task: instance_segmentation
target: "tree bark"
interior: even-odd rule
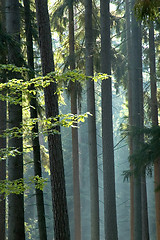
[[[6,223],[5,225],[6,217],[6,202],[4,198],[4,195],[0,195],[0,234],[0,238],[1,240],[5,240],[6,238]],[[4,132],[6,128],[6,101],[0,101],[0,107],[1,111],[0,118],[0,134],[1,136]],[[1,29],[4,31],[2,32],[6,32],[5,25],[6,25],[5,20],[5,2],[6,1],[2,0],[0,2],[0,11],[1,9],[0,19]],[[0,163],[0,182],[2,179],[2,181],[6,179],[6,162],[5,160],[1,160]],[[5,149],[6,147],[6,138],[4,137],[0,137],[0,149]],[[0,62],[3,64],[7,63],[6,62],[6,55],[2,54],[1,55]],[[5,82],[6,79],[0,79],[0,82]],[[1,92],[2,94],[4,93],[2,92]]]
[[[150,70],[150,76],[151,94],[151,106],[152,124],[154,126],[158,126],[158,115],[157,96],[156,75],[155,51],[154,34],[154,27],[153,23],[150,23],[149,34],[149,52]],[[160,183],[160,159],[157,159],[154,164],[154,179],[155,193],[155,197],[156,215],[156,230],[157,240],[160,240],[160,191],[156,191],[156,188],[159,187]]]
[[[91,214],[91,239],[94,240],[99,240],[99,199],[98,178],[97,153],[97,146],[96,127],[96,123],[95,102],[94,86],[94,82],[92,79],[88,79],[87,82],[87,111],[91,113],[93,115],[88,117],[88,138],[89,152],[90,174],[90,194],[91,210],[90,208]],[[86,56],[86,75],[89,76],[93,76],[93,47],[92,26],[92,0],[85,0],[85,34]]]
[[[22,66],[22,60],[20,54],[20,23],[19,4],[19,0],[6,0],[6,30],[15,41],[16,42],[14,45],[8,44],[8,62],[16,65],[17,66]],[[15,195],[17,194],[10,194],[8,200],[8,208],[9,206],[8,215],[8,240],[21,240],[25,239],[24,218],[24,199],[23,194]],[[8,180],[14,180],[18,179],[23,178],[23,141],[22,137],[13,138],[9,139],[8,144],[10,148],[18,149],[21,153],[15,157],[9,157],[8,162]],[[8,108],[9,114],[9,128],[17,127],[20,128],[22,121],[22,108],[19,104],[15,105],[9,103]],[[18,74],[14,74],[14,78],[19,77]],[[10,76],[13,77],[13,75]]]
[[[62,151],[61,134],[53,134],[49,133],[48,136],[49,158],[50,160],[51,182],[52,198],[53,203],[54,221],[54,232],[55,240],[70,240],[69,222],[68,218],[67,205],[65,185],[65,181],[63,159]],[[40,46],[41,56],[42,70],[44,77],[48,73],[54,71],[54,66],[52,48],[51,34],[49,17],[47,0],[35,0],[36,6],[38,26],[39,32]],[[52,82],[49,86],[44,89],[45,97],[46,117],[54,117],[59,114],[58,107],[58,97],[56,93],[57,87],[56,82]],[[60,131],[58,127],[56,128]]]
[[[26,34],[27,52],[28,65],[32,73],[28,76],[34,78],[34,57],[33,50],[32,29],[31,23],[30,8],[30,1],[28,0],[23,0],[24,4],[25,18],[25,30]],[[46,222],[45,217],[44,200],[43,195],[43,191],[39,189],[35,188],[36,196],[36,202],[38,217],[38,224],[40,240],[47,240]],[[32,130],[33,137],[32,135],[32,139],[33,150],[34,166],[34,175],[37,176],[42,177],[41,161],[40,150],[40,146],[38,132],[38,124],[37,122]],[[38,118],[37,111],[36,97],[32,95],[31,98],[30,105],[31,105],[30,109],[31,119]],[[31,86],[31,89],[34,89],[34,86]]]
[[[131,2],[128,0],[126,0],[126,29],[127,47],[128,65],[128,99],[129,117],[129,123],[130,131],[131,133],[132,121],[132,79],[133,75],[132,70],[133,70],[132,65],[132,51],[131,32],[131,20],[130,16]],[[135,239],[134,238],[134,187],[133,176],[131,176],[130,179],[130,236],[131,240]],[[129,147],[130,157],[133,153],[133,144],[131,134],[129,137]],[[130,168],[131,172],[133,170],[133,166],[131,163]]]
[[[4,197],[4,195],[0,195],[0,229],[0,238],[1,240],[5,240],[6,239],[5,234],[6,231],[5,230],[6,211],[6,203]],[[0,101],[0,107],[1,111],[0,118],[0,135],[2,135],[3,134],[5,129],[6,129],[6,102],[4,101]],[[1,160],[0,163],[0,181],[6,179],[6,162],[5,160]],[[0,149],[5,149],[6,147],[6,139],[5,137],[1,137],[0,140]]]
[[[104,190],[104,215],[105,235],[105,239],[114,240],[118,239],[117,227],[116,208],[116,204],[115,181],[114,161],[113,140],[113,133],[112,110],[112,92],[111,77],[102,81],[102,133],[103,155],[103,168]],[[111,74],[111,51],[110,28],[110,13],[109,6],[110,0],[100,0],[100,11],[101,33],[101,56],[100,60],[101,64],[101,73],[105,73],[109,75]]]
[[[133,8],[132,10],[132,26],[131,24],[132,30],[132,65],[133,69],[132,90],[132,128],[135,132],[134,137],[132,134],[133,148],[133,154],[140,150],[140,144],[141,142],[140,135],[135,133],[137,132],[135,131],[139,131],[141,127],[141,80],[142,76],[141,61],[142,61],[140,51],[141,53],[140,47],[141,49],[141,31],[140,27],[135,18]],[[140,170],[136,177],[135,175],[134,178],[134,239],[137,240],[141,240],[142,238],[142,214],[141,193],[141,172]],[[132,2],[132,6],[134,6],[134,0]],[[133,167],[136,168],[135,164]]]
[[[77,124],[74,125],[76,126],[72,128],[72,148],[73,168],[73,185],[74,205],[74,220],[75,228],[74,226],[75,231],[74,236],[75,234],[75,240],[80,240],[81,238],[81,217],[80,196],[80,190],[79,169],[79,153],[78,132],[78,128]],[[73,2],[72,0],[68,6],[69,12],[69,56],[70,62],[69,60],[70,66],[70,70],[74,70],[75,68],[75,56],[74,43],[75,45],[74,36],[74,15],[73,6]],[[71,113],[73,114],[77,114],[77,82],[72,82],[71,80],[70,84],[71,96]]]

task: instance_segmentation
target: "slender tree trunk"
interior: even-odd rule
[[[105,235],[105,239],[114,240],[118,239],[117,227],[116,208],[116,204],[115,181],[114,161],[113,140],[113,133],[112,110],[112,92],[111,77],[102,81],[102,133],[103,155],[103,167],[104,189],[104,213]],[[109,6],[110,0],[100,0],[100,12],[101,18],[100,16],[101,26],[101,72],[110,75],[111,73],[111,51],[110,28],[110,13]]]
[[[131,31],[131,23],[130,10],[130,6],[131,2],[128,0],[126,0],[126,29],[127,45],[128,63],[128,94],[129,112],[129,122],[130,130],[131,132],[132,120],[132,80],[133,75],[132,70],[132,54]],[[130,236],[131,240],[135,239],[134,238],[134,187],[133,176],[131,176],[130,179]],[[134,154],[133,153],[133,147],[132,138],[133,137],[129,136],[129,145],[130,155]],[[133,170],[133,166],[131,163],[130,168],[131,172]]]
[[[80,189],[79,170],[79,152],[78,133],[78,128],[77,124],[76,126],[72,128],[72,148],[73,168],[73,183],[74,203],[74,214],[75,234],[75,240],[80,240],[81,238],[81,216],[80,197]],[[74,70],[75,68],[75,61],[74,42],[74,19],[73,2],[71,1],[68,7],[69,7],[69,44],[70,64],[70,70]],[[77,114],[77,83],[75,82],[70,82],[71,96],[71,113],[73,114]]]
[[[4,195],[0,195],[0,234],[0,238],[1,240],[5,240],[6,238],[5,224],[6,218],[6,202],[4,198]],[[6,129],[6,101],[0,101],[0,107],[1,111],[0,118],[0,135],[2,135],[3,134],[5,129]],[[6,1],[2,0],[0,2],[0,11],[1,9],[0,19],[1,27],[4,32],[6,31],[5,28],[5,2]],[[0,181],[6,179],[6,161],[4,160],[2,161],[0,161]],[[6,139],[5,137],[1,137],[0,140],[0,149],[2,149],[6,148]],[[5,64],[6,62],[6,56],[2,54],[0,59],[1,63]],[[4,79],[0,79],[0,82],[4,82],[6,80]],[[3,92],[2,93],[3,95]]]
[[[139,130],[141,126],[141,102],[140,104],[141,99],[140,94],[141,96],[141,76],[142,78],[141,71],[142,71],[140,61],[141,63],[141,54],[139,54],[139,52],[141,45],[141,32],[139,24],[137,23],[134,15],[134,11],[132,9],[132,65],[133,69],[132,90],[132,125],[134,129],[134,131]],[[134,240],[141,240],[142,238],[142,214],[141,193],[141,175],[140,170],[136,177],[134,177]],[[138,151],[139,151],[140,147],[140,144],[141,140],[139,134],[135,134],[133,138],[132,137],[133,145],[133,154]],[[134,4],[134,0],[132,2],[132,7]]]
[[[87,82],[87,111],[91,113],[93,115],[88,117],[88,139],[89,151],[90,173],[90,191],[91,213],[91,239],[94,240],[99,240],[99,199],[98,178],[97,153],[97,147],[96,128],[96,124],[95,103],[94,86],[94,82],[92,79],[88,79]],[[92,0],[85,0],[85,31],[86,53],[86,75],[89,76],[93,76],[93,47],[92,26]]]
[[[5,226],[6,212],[5,210],[6,206],[5,202],[4,195],[0,195],[0,238],[1,240],[5,240],[6,239],[5,234]],[[6,102],[4,101],[0,101],[0,107],[1,111],[0,118],[0,135],[2,135],[3,134],[5,129],[6,129]],[[1,160],[0,163],[0,181],[6,179],[6,162],[5,160]],[[0,139],[0,149],[2,149],[6,148],[6,138],[2,137]]]
[[[149,50],[150,68],[150,76],[151,94],[151,105],[152,121],[152,125],[154,126],[158,126],[158,115],[157,96],[156,75],[155,53],[154,32],[154,27],[153,23],[151,23],[149,31]],[[158,159],[156,160],[154,164],[154,173],[155,191],[155,197],[156,215],[156,228],[157,240],[160,240],[160,191],[156,191],[156,188],[159,187],[160,183],[160,160]]]
[[[65,185],[65,181],[63,159],[62,151],[61,134],[51,134],[51,132],[48,136],[48,142],[50,163],[51,179],[51,185],[53,206],[54,218],[54,232],[55,240],[70,240],[69,222],[68,218],[67,205]],[[43,75],[45,75],[50,72],[54,71],[54,64],[53,59],[52,46],[50,26],[47,0],[35,0],[36,6],[38,24],[39,32],[40,43],[41,59]],[[58,107],[58,97],[56,93],[57,87],[56,83],[54,82],[44,89],[45,95],[46,117],[54,117],[59,114]],[[60,130],[59,128],[56,129]]]
[[[148,215],[148,211],[147,194],[146,181],[145,170],[143,170],[141,180],[141,185],[142,197],[141,201],[142,205],[142,240],[149,240],[149,230]]]
[[[22,62],[20,55],[20,27],[19,4],[19,0],[6,0],[6,27],[7,31],[12,37],[16,42],[15,46],[8,44],[8,62],[16,65],[17,66],[21,66]],[[24,220],[24,198],[23,194],[15,195],[17,194],[10,194],[8,200],[8,208],[9,206],[8,215],[8,240],[21,240],[25,239]],[[23,178],[23,142],[22,137],[18,137],[20,138],[15,138],[9,139],[8,144],[10,148],[14,148],[20,150],[21,154],[14,157],[9,157],[8,164],[8,180],[14,180],[18,179]],[[17,127],[20,128],[22,121],[22,107],[19,105],[9,104],[8,108],[9,112],[9,128]],[[15,73],[13,77],[18,77]]]
[[[149,240],[149,231],[148,214],[148,207],[147,196],[146,177],[146,169],[144,166],[141,171],[141,196],[142,214],[142,240]],[[144,112],[143,89],[143,84],[142,65],[142,32],[140,27],[140,32],[139,47],[138,51],[139,55],[139,63],[140,87],[140,128],[143,129],[144,127]],[[141,134],[140,139],[140,144],[144,144],[144,134]]]
[[[25,29],[26,33],[27,53],[28,65],[32,72],[32,73],[30,77],[34,77],[34,56],[33,51],[32,30],[31,22],[30,9],[30,1],[28,0],[23,0],[24,4],[25,16]],[[44,200],[43,195],[43,191],[39,189],[35,188],[36,194],[36,201],[38,217],[38,223],[40,240],[47,240],[46,224],[45,217]],[[32,131],[33,136],[32,137],[33,150],[34,166],[34,172],[35,176],[43,177],[42,176],[41,163],[40,148],[38,132],[38,123],[36,123]],[[36,97],[32,95],[30,104],[31,104],[30,112],[31,116],[31,119],[38,118],[37,111]],[[33,85],[32,90],[34,87]]]

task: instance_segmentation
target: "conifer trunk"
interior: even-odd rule
[[[88,140],[89,150],[90,182],[90,194],[91,210],[90,208],[91,214],[91,239],[94,240],[99,240],[99,199],[98,178],[97,153],[97,147],[96,126],[95,101],[94,86],[94,82],[92,79],[88,79],[87,82],[87,111],[91,113],[93,115],[88,117]],[[85,0],[85,34],[86,56],[86,75],[89,76],[93,76],[93,46],[92,25],[92,0]]]
[[[31,23],[30,8],[30,1],[28,0],[23,0],[24,4],[25,18],[25,29],[26,33],[27,53],[28,65],[32,73],[28,75],[33,78],[34,78],[34,57],[33,50],[32,29]],[[43,195],[43,191],[39,189],[35,188],[36,196],[36,202],[38,217],[38,224],[40,240],[47,240],[46,222],[45,217],[44,200]],[[38,128],[38,124],[37,122],[32,130],[33,137],[32,135],[32,139],[33,150],[34,166],[34,172],[35,176],[43,177],[42,176],[41,161],[40,150],[40,146],[38,132],[39,134]],[[30,103],[31,107],[30,109],[31,119],[38,118],[37,111],[36,97],[32,94]],[[34,85],[30,88],[34,89]]]
[[[19,0],[6,0],[6,29],[8,33],[16,41],[15,46],[8,44],[8,62],[16,65],[17,66],[22,66],[22,60],[20,54],[20,23],[19,4]],[[8,208],[9,206],[8,215],[8,240],[25,240],[24,217],[24,198],[23,194],[15,195],[17,194],[10,194],[8,200]],[[14,180],[18,179],[23,178],[23,142],[22,137],[17,137],[9,139],[8,144],[10,148],[18,149],[21,154],[14,157],[9,157],[8,162],[8,180]],[[9,128],[17,127],[21,129],[22,117],[22,108],[19,104],[15,105],[9,103],[8,108],[9,114]],[[10,77],[20,77],[15,74]]]
[[[105,235],[105,239],[114,240],[118,239],[117,227],[116,208],[116,204],[115,181],[114,159],[113,142],[113,133],[112,110],[112,89],[111,78],[102,80],[102,133],[103,155],[103,168],[104,190],[104,217]],[[110,28],[110,13],[109,6],[110,0],[100,0],[100,11],[101,33],[101,60],[100,58],[101,65],[101,73],[105,73],[109,75],[111,74],[111,51]]]
[[[5,234],[6,230],[5,232],[6,210],[6,203],[4,197],[4,195],[0,195],[0,238],[1,240],[5,240],[6,239]],[[4,134],[4,130],[6,129],[6,102],[4,101],[0,101],[0,107],[1,111],[0,118],[0,135]],[[0,163],[0,181],[6,179],[6,162],[5,160],[1,160]],[[5,149],[6,147],[6,139],[5,137],[1,137],[0,140],[0,149]]]
[[[156,75],[155,53],[154,32],[154,27],[153,23],[150,23],[149,36],[149,51],[150,69],[150,76],[151,94],[151,107],[152,121],[152,125],[154,126],[158,126],[158,115],[157,96]],[[157,240],[160,240],[160,191],[156,191],[156,188],[159,187],[160,183],[160,160],[158,159],[157,159],[154,164],[154,171],[155,197],[156,215],[156,230]]]
[[[132,64],[132,53],[131,30],[131,24],[130,13],[131,5],[130,7],[131,2],[128,0],[126,0],[126,30],[127,46],[128,64],[128,100],[129,106],[128,104],[129,110],[129,122],[130,130],[131,132],[132,120],[132,85],[131,87],[133,74],[132,71],[133,71]],[[131,240],[135,239],[134,238],[134,187],[133,176],[131,176],[130,179],[130,236]],[[129,152],[131,156],[133,153],[133,147],[132,138],[133,137],[129,136]],[[130,168],[131,172],[133,170],[133,166],[131,163]]]
[[[78,132],[78,127],[76,123],[76,126],[72,128],[72,148],[73,168],[73,185],[74,205],[74,224],[75,233],[74,231],[75,240],[81,240],[81,221],[80,192],[79,168],[79,153]],[[75,45],[74,36],[74,16],[73,5],[73,1],[71,1],[68,6],[69,10],[69,46],[70,70],[74,71],[75,67],[75,56],[74,43]],[[71,101],[71,113],[73,114],[77,114],[77,84],[78,83],[70,81]]]
[[[49,133],[48,136],[49,158],[50,160],[51,182],[52,198],[53,203],[54,227],[54,236],[55,240],[70,240],[69,222],[68,218],[67,205],[65,185],[65,181],[63,159],[62,151],[61,134],[53,134]],[[54,71],[54,66],[52,48],[51,34],[49,17],[48,10],[48,0],[35,0],[36,6],[38,26],[39,32],[40,46],[41,56],[42,70],[44,77],[48,73]],[[58,105],[58,97],[56,93],[57,87],[56,82],[52,82],[49,86],[44,89],[45,96],[46,116],[47,118],[56,116],[59,114]],[[61,131],[60,130],[57,126],[57,130]]]
[[[131,24],[132,30],[132,65],[133,69],[132,90],[132,124],[133,130],[134,132],[135,130],[134,138],[132,134],[133,148],[133,154],[140,150],[140,144],[141,142],[140,135],[135,133],[139,131],[141,127],[141,76],[142,78],[141,71],[142,71],[140,61],[141,63],[141,54],[139,54],[139,52],[141,45],[141,31],[139,25],[136,20],[134,15],[134,11],[132,8],[132,26]],[[142,238],[142,214],[141,193],[141,172],[138,168],[139,172],[135,177],[134,175],[134,240],[141,240]],[[134,6],[134,0],[132,2],[132,6]],[[137,166],[133,166],[134,168]]]
[[[5,225],[6,217],[6,202],[4,198],[4,195],[0,195],[0,238],[1,240],[5,240],[6,238],[6,223]],[[0,101],[0,107],[1,111],[0,118],[0,135],[3,135],[6,128],[6,101]],[[2,0],[0,2],[0,8],[1,12],[0,17],[1,29],[2,27],[3,32],[6,32],[5,25],[5,2],[6,1]],[[6,179],[6,162],[5,160],[1,160],[0,163],[0,181]],[[5,149],[6,147],[6,138],[4,137],[0,137],[0,149]],[[6,64],[6,55],[2,54],[1,55],[0,63],[2,64]],[[0,82],[5,82],[6,79],[2,79],[1,77]],[[1,92],[2,94],[4,93],[2,92]]]

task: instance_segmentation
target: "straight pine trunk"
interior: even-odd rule
[[[5,240],[6,238],[6,229],[5,231],[6,226],[5,221],[6,223],[6,202],[4,198],[4,195],[0,195],[0,238],[1,240]],[[6,129],[6,102],[4,101],[0,101],[0,107],[1,111],[0,118],[0,135],[2,135],[3,134],[5,129]],[[6,1],[2,0],[0,2],[0,8],[1,12],[0,16],[1,26],[4,33],[5,31],[5,2]],[[1,160],[0,163],[0,182],[2,179],[2,181],[6,179],[6,162],[5,160]],[[0,149],[5,149],[6,147],[6,139],[5,137],[1,137],[0,140]],[[1,64],[5,64],[6,62],[6,55],[2,54],[1,55],[0,60]],[[6,79],[2,78],[4,79],[0,79],[0,82],[5,82]],[[3,92],[2,93],[3,95]]]
[[[49,133],[48,136],[49,158],[50,160],[51,182],[52,198],[53,203],[54,227],[54,236],[55,240],[69,240],[70,238],[69,222],[68,218],[67,205],[65,185],[65,181],[63,159],[62,151],[61,134],[53,134]],[[47,0],[35,0],[36,6],[38,26],[39,32],[40,46],[41,56],[42,70],[44,77],[48,73],[54,71],[54,66],[52,49],[52,45],[50,25]],[[58,107],[58,97],[56,93],[57,87],[56,82],[52,82],[49,86],[44,89],[45,96],[46,116],[47,118],[56,116],[59,114]],[[56,128],[60,131],[58,127]]]
[[[75,231],[74,236],[75,236],[74,240],[81,240],[81,221],[80,192],[79,168],[79,153],[78,132],[78,127],[76,123],[76,126],[72,128],[72,148],[73,168],[73,185],[74,205],[74,226]],[[73,2],[71,1],[68,7],[69,9],[69,44],[70,70],[74,70],[75,68],[75,60],[74,43],[75,45],[74,38],[74,19]],[[77,114],[77,83],[75,82],[70,82],[71,96],[71,113],[73,114]]]
[[[141,31],[140,27],[135,18],[133,8],[132,11],[132,23],[131,27],[132,31],[132,66],[133,70],[132,87],[132,128],[135,132],[134,137],[132,134],[133,150],[133,154],[140,150],[141,138],[139,134],[136,134],[136,131],[139,131],[142,125],[141,124],[141,93],[142,95],[141,86],[141,80],[142,76],[141,71],[142,73],[141,64],[141,55],[139,51],[140,51],[141,43]],[[141,196],[142,198],[141,191],[141,171],[139,171],[135,177],[134,175],[134,236],[133,240],[141,240],[142,238],[142,211]],[[132,2],[132,6],[134,6],[134,0]],[[135,164],[132,168],[136,168]]]
[[[19,4],[19,0],[6,0],[6,29],[8,33],[16,42],[15,46],[8,44],[8,62],[16,65],[17,66],[22,66],[22,60],[20,56],[20,23]],[[23,194],[15,195],[17,194],[10,194],[8,200],[8,208],[9,206],[8,215],[8,240],[25,240],[24,217],[24,198]],[[22,137],[17,137],[9,139],[8,144],[9,148],[16,149],[22,153],[14,157],[9,157],[8,162],[8,180],[14,180],[23,178],[23,141]],[[21,129],[22,117],[22,108],[19,104],[15,105],[9,103],[8,108],[9,114],[9,128],[17,127]],[[11,77],[20,77],[15,74],[11,74]]]
[[[5,211],[6,207],[4,196],[5,195],[0,195],[0,238],[1,240],[5,240],[6,239],[5,234],[6,230],[5,232],[6,210]],[[6,129],[6,102],[4,101],[0,101],[0,107],[1,111],[0,118],[0,135],[2,135],[3,134],[5,129]],[[6,162],[5,160],[1,160],[0,163],[0,181],[6,179]],[[5,149],[6,147],[6,139],[5,137],[1,137],[0,140],[0,149]]]
[[[128,104],[129,116],[129,124],[130,130],[131,132],[132,122],[132,79],[133,75],[132,70],[132,53],[131,30],[131,26],[130,9],[130,4],[131,4],[129,0],[126,0],[126,30],[127,46],[128,64],[128,100],[129,106]],[[131,240],[135,239],[134,238],[134,187],[133,176],[131,176],[130,179],[130,236]],[[129,152],[131,156],[133,153],[133,145],[132,138],[133,137],[129,136]],[[133,166],[131,163],[130,168],[131,172],[133,170]]]
[[[131,48],[132,50],[131,33],[131,26],[130,9],[131,9],[130,4],[131,4],[129,0],[126,0],[126,26],[127,32],[126,30],[127,45],[128,63],[128,98],[129,122],[130,130],[131,132],[132,122],[132,83],[132,79],[133,75],[132,70],[132,53]],[[131,240],[135,239],[134,238],[133,233],[134,235],[134,187],[133,176],[131,176],[130,179],[130,236]],[[133,153],[133,147],[132,138],[133,137],[129,136],[129,152],[131,156]],[[133,170],[133,166],[131,163],[130,168],[131,172]]]
[[[98,178],[97,153],[97,147],[96,126],[95,101],[94,86],[94,82],[92,79],[88,79],[87,82],[87,111],[91,113],[93,115],[88,117],[88,143],[89,147],[90,179],[90,194],[91,210],[90,208],[91,214],[91,239],[94,240],[99,240],[99,199]],[[92,0],[85,0],[85,34],[86,56],[86,75],[89,76],[93,76],[93,46],[92,25]]]
[[[30,11],[30,1],[28,0],[23,0],[24,4],[25,18],[25,29],[26,33],[27,53],[28,65],[32,73],[33,74],[29,74],[30,77],[34,78],[34,59],[33,48],[32,31]],[[36,196],[36,201],[38,217],[38,224],[40,240],[47,240],[47,233],[46,228],[45,213],[44,204],[43,191],[39,189],[35,188]],[[32,135],[33,154],[34,162],[34,172],[35,176],[43,177],[42,176],[41,161],[40,150],[40,146],[38,132],[38,124],[37,122],[32,130],[33,137]],[[30,103],[31,107],[30,109],[31,119],[38,118],[37,111],[36,97],[32,94]],[[34,86],[31,88],[34,89]]]
[[[117,225],[116,208],[116,204],[115,181],[114,159],[113,142],[113,133],[112,110],[112,90],[111,77],[102,81],[102,133],[103,155],[103,168],[104,190],[104,217],[105,235],[105,239],[114,240],[118,239]],[[101,56],[100,60],[101,66],[101,73],[105,73],[109,75],[111,74],[111,51],[110,28],[110,12],[109,8],[110,0],[100,0],[100,11],[101,33]]]
[[[156,75],[155,53],[154,32],[154,27],[153,23],[150,24],[149,35],[149,51],[150,69],[150,76],[151,94],[151,107],[152,121],[152,125],[154,126],[158,126],[158,115],[157,96]],[[156,215],[156,228],[157,240],[160,240],[160,191],[156,191],[156,188],[159,187],[160,183],[160,159],[157,159],[154,164],[154,173],[155,191],[155,197]]]

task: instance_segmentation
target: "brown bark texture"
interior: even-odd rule
[[[54,228],[54,236],[55,240],[69,240],[70,238],[69,222],[68,218],[67,205],[65,185],[65,181],[63,159],[62,151],[61,134],[54,134],[48,133],[48,143],[50,164],[51,178],[52,201],[53,203]],[[35,0],[36,7],[38,26],[39,31],[40,49],[41,55],[42,71],[44,76],[49,73],[54,71],[54,66],[52,48],[51,34],[49,17],[47,0]],[[52,82],[49,86],[44,89],[45,96],[46,116],[47,118],[56,116],[59,114],[58,105],[58,97],[56,93],[57,87],[56,83]],[[60,130],[57,126],[57,130],[61,131]]]
[[[27,53],[28,65],[32,73],[28,76],[34,78],[34,59],[33,48],[32,31],[31,20],[30,1],[28,0],[23,0],[24,4],[25,22],[26,41],[27,47]],[[40,240],[47,240],[46,222],[45,217],[44,200],[43,195],[43,191],[39,189],[35,188],[36,196],[36,204],[37,208],[38,222],[39,234]],[[33,158],[34,158],[34,175],[37,176],[42,177],[41,161],[40,150],[40,146],[38,132],[38,124],[37,122],[32,130],[32,132]],[[37,105],[36,98],[37,97],[32,94],[30,104],[31,105],[30,110],[31,119],[37,118],[38,117],[37,110]],[[30,89],[35,90],[33,85]]]
[[[91,78],[87,78],[87,111],[91,113],[93,115],[88,117],[88,139],[89,157],[90,179],[90,200],[91,206],[90,210],[91,214],[91,239],[94,240],[98,240],[100,236],[99,235],[99,198],[98,179],[98,175],[97,154],[97,146],[96,125],[96,120],[95,101],[95,97],[94,82]],[[86,57],[86,75],[89,76],[93,76],[93,56],[94,52],[93,47],[93,40],[92,19],[92,0],[85,0],[85,35]]]
[[[149,35],[149,50],[150,68],[150,76],[151,94],[151,106],[152,124],[154,126],[158,126],[158,114],[157,97],[157,93],[156,76],[156,72],[155,55],[155,51],[154,32],[154,24],[152,23],[150,24]],[[160,240],[160,191],[156,191],[157,187],[159,187],[160,185],[160,160],[159,158],[155,160],[154,167],[154,178],[155,194],[155,198],[156,216],[156,230],[157,240]]]
[[[113,142],[113,132],[112,109],[112,92],[111,77],[102,81],[102,133],[103,155],[103,168],[104,190],[104,218],[105,234],[105,238],[111,240],[117,240],[118,238],[117,224],[116,209],[116,204],[115,181],[114,159]],[[101,73],[105,73],[109,75],[111,74],[111,51],[110,28],[110,11],[109,6],[110,0],[100,0],[100,11],[101,33],[101,56],[100,60],[101,64]]]
[[[81,240],[81,214],[80,193],[80,184],[79,175],[80,177],[79,170],[79,153],[78,132],[78,126],[75,122],[75,127],[72,127],[72,148],[73,168],[73,185],[74,205],[74,239],[77,240]],[[75,68],[75,52],[74,43],[75,45],[74,36],[74,16],[73,3],[72,0],[68,7],[69,9],[69,50],[70,66],[70,70],[74,70]],[[70,84],[71,98],[71,113],[73,114],[77,114],[77,82],[72,82],[71,80]]]
[[[6,0],[6,28],[7,32],[12,38],[12,45],[9,41],[8,46],[8,63],[14,64],[19,67],[22,66],[23,60],[21,56],[20,43],[20,21],[19,4],[19,0]],[[8,240],[25,240],[24,217],[24,199],[23,194],[15,195],[17,194],[10,194],[8,198]],[[23,141],[22,136],[19,137],[9,138],[8,143],[9,148],[17,149],[21,154],[19,154],[15,157],[8,157],[8,180],[15,180],[23,178]],[[9,119],[8,124],[9,128],[17,127],[21,129],[22,117],[22,108],[19,104],[15,105],[10,103],[8,105],[8,113]],[[17,73],[10,73],[10,79],[15,78],[20,78],[21,76]],[[17,93],[10,92],[9,94],[16,97],[18,94],[21,99],[21,92],[15,92]],[[13,43],[13,38],[15,42]]]

